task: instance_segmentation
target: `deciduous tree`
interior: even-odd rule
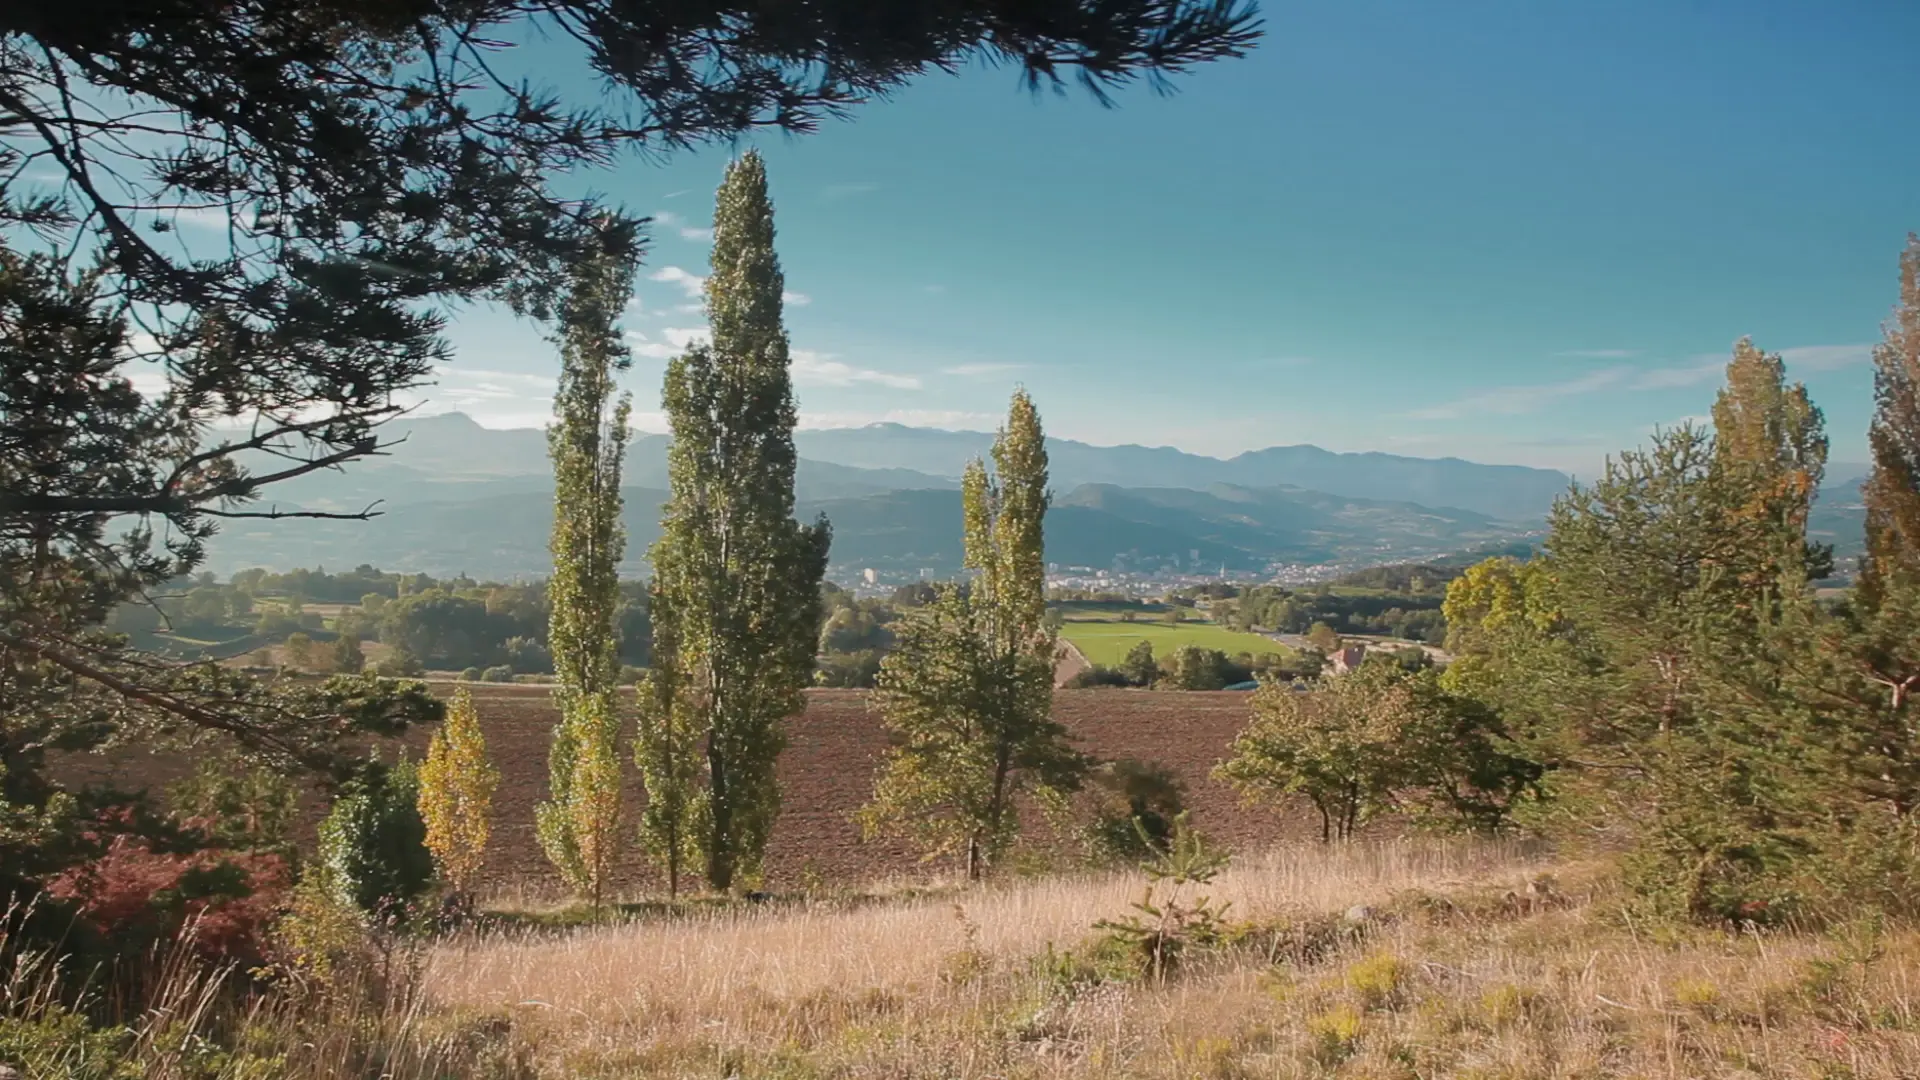
[[[551,546],[555,568],[549,583],[549,643],[556,674],[555,700],[560,713],[550,751],[550,800],[537,808],[537,830],[543,849],[570,886],[598,907],[612,869],[620,804],[618,767],[609,768],[621,728],[616,696],[619,672],[615,618],[620,599],[617,568],[624,550],[619,477],[628,436],[629,397],[615,393],[615,377],[630,361],[617,322],[631,296],[634,264],[616,249],[581,264],[561,314],[562,371],[555,397],[556,419],[547,432],[556,485]]]
[[[1014,396],[1008,419],[993,448],[997,477],[976,460],[963,476],[964,562],[975,574],[965,586],[944,586],[936,600],[904,621],[895,650],[883,660],[876,699],[895,742],[883,761],[873,800],[859,815],[867,834],[900,833],[913,837],[928,855],[961,854],[970,880],[979,878],[1018,834],[1015,798],[1024,791],[1063,793],[1078,788],[1091,763],[1069,745],[1065,728],[1051,718],[1053,659],[1056,640],[1045,619],[1044,516],[1049,502],[1047,458],[1039,415],[1023,390]]]
[[[665,785],[667,807],[677,814],[700,811],[707,882],[721,891],[757,871],[781,801],[774,767],[785,742],[782,723],[802,708],[802,690],[811,683],[822,614],[820,591],[831,537],[825,519],[806,527],[793,520],[796,423],[787,338],[782,319],[784,281],[775,250],[774,218],[763,159],[751,150],[729,166],[716,200],[712,273],[705,286],[712,339],[670,362],[662,398],[673,436],[669,459],[671,493],[652,560],[656,576],[654,669],[646,728],[638,748],[645,769]],[[704,805],[682,794],[689,734],[705,736]],[[658,851],[670,852],[682,826],[657,818],[647,828]]]
[[[468,687],[457,688],[443,724],[433,735],[425,761],[419,769],[419,811],[425,826],[425,843],[432,854],[440,876],[456,895],[470,896],[484,867],[491,823],[492,800],[500,775],[489,759],[478,713]]]

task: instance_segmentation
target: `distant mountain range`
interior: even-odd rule
[[[1559,471],[1374,454],[1342,454],[1310,446],[1275,447],[1222,460],[1168,448],[1104,447],[1050,438],[1049,451],[1055,502],[1048,519],[1048,561],[1097,568],[1257,569],[1275,562],[1315,564],[1424,558],[1507,541],[1539,531],[1545,512],[1571,481]],[[544,431],[486,429],[462,414],[404,421],[405,439],[387,456],[275,486],[272,498],[282,508],[356,510],[378,502],[381,515],[370,521],[233,521],[209,547],[209,570],[369,563],[395,569],[492,577],[545,576],[552,505]],[[951,574],[959,563],[960,513],[957,479],[969,459],[989,452],[991,435],[886,425],[798,432],[797,514],[825,514],[834,525],[833,562],[841,575],[861,567]],[[629,448],[625,469],[629,573],[642,572],[645,550],[658,535],[658,508],[665,499],[667,436],[639,435]],[[1847,551],[1848,530],[1857,535],[1858,512],[1840,505],[1853,499],[1834,491],[1814,521]],[[1852,465],[1829,470],[1853,486]]]

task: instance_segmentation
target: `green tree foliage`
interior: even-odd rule
[[[1162,685],[1167,688],[1194,691],[1208,691],[1221,689],[1237,680],[1231,677],[1240,674],[1224,651],[1189,645],[1178,647],[1169,657]]]
[[[1363,665],[1359,670],[1306,691],[1272,683],[1254,694],[1252,723],[1233,741],[1228,758],[1214,772],[1250,798],[1273,798],[1303,794],[1320,814],[1323,841],[1348,838],[1359,825],[1391,805],[1404,777],[1400,752],[1414,707],[1412,688],[1379,665]]]
[[[434,734],[425,760],[419,770],[419,811],[425,827],[424,843],[432,854],[439,876],[457,895],[470,896],[484,866],[491,825],[492,800],[500,775],[488,758],[484,736],[470,691],[463,685],[456,690],[444,723]]]
[[[358,674],[364,670],[365,660],[361,639],[353,633],[342,633],[333,642],[329,651],[329,662],[333,671],[345,674]]]
[[[286,665],[296,670],[304,671],[313,669],[316,663],[315,644],[312,638],[305,632],[296,632],[289,635],[284,642],[282,651]]]
[[[652,792],[664,790],[663,811],[680,817],[647,825],[648,845],[667,859],[689,827],[698,827],[708,884],[722,890],[757,872],[780,803],[775,764],[784,744],[783,721],[801,709],[802,691],[812,680],[822,614],[820,590],[831,536],[825,520],[806,527],[793,520],[796,416],[782,315],[784,280],[774,248],[775,229],[763,160],[751,150],[730,165],[715,202],[714,239],[706,297],[712,341],[671,361],[662,397],[674,439],[669,455],[671,497],[654,551],[654,662],[638,753]],[[697,808],[686,788],[688,739],[705,736],[705,791],[697,825],[685,817]]]
[[[403,6],[363,0],[248,0],[211,6],[0,4],[0,113],[9,119],[0,161],[0,617],[0,764],[6,772],[3,817],[45,822],[67,796],[37,765],[46,749],[86,749],[110,737],[151,742],[218,730],[273,764],[337,773],[348,767],[334,739],[438,717],[436,701],[403,685],[284,686],[143,654],[100,631],[119,604],[193,571],[218,520],[327,514],[249,506],[277,483],[379,453],[384,423],[449,359],[443,312],[465,300],[493,300],[540,317],[558,306],[572,265],[610,240],[633,255],[640,229],[578,194],[573,177],[630,149],[659,154],[769,126],[792,132],[972,56],[1012,60],[1035,87],[1078,75],[1096,96],[1141,75],[1156,79],[1247,50],[1259,34],[1250,7],[1213,0],[1125,0],[1088,12],[969,3],[902,7],[882,25],[847,7],[743,12],[727,5],[522,4],[512,0],[428,0]],[[503,69],[502,42],[540,39],[575,50],[569,68],[594,67],[614,93],[571,101]],[[29,884],[39,861],[1,840],[0,875]],[[225,224],[184,245],[166,234],[206,216]],[[131,375],[162,384],[149,396],[135,391]]]
[[[1314,622],[1305,635],[1311,645],[1324,652],[1333,652],[1341,647],[1341,636],[1324,622]]]
[[[391,767],[371,759],[343,786],[319,832],[319,857],[342,899],[382,921],[402,921],[411,914],[412,905],[430,889],[434,879],[434,863],[426,844],[427,830],[420,813],[418,776],[415,766],[404,758]]]
[[[1089,855],[1097,862],[1138,861],[1167,850],[1176,818],[1184,811],[1185,790],[1177,775],[1165,765],[1128,759],[1103,763],[1090,771],[1085,789],[1093,804],[1080,833]]]
[[[1715,437],[1689,428],[1660,433],[1647,448],[1620,454],[1593,485],[1572,492],[1554,508],[1543,553],[1526,565],[1497,559],[1472,568],[1449,588],[1445,609],[1456,659],[1440,681],[1445,690],[1481,703],[1543,773],[1542,822],[1566,838],[1597,838],[1627,846],[1632,881],[1660,909],[1706,919],[1818,918],[1854,904],[1909,905],[1920,849],[1909,821],[1920,792],[1905,686],[1920,668],[1911,628],[1920,605],[1886,573],[1835,609],[1814,602],[1808,580],[1826,573],[1824,549],[1808,543],[1805,523],[1826,459],[1821,417],[1800,386],[1787,386],[1779,359],[1742,342],[1736,347],[1715,412]],[[1896,318],[1878,357],[1897,367],[1902,323]],[[1877,425],[1898,427],[1899,394],[1882,395]]]
[[[1160,672],[1151,641],[1143,639],[1134,645],[1123,659],[1120,670],[1132,686],[1150,687],[1158,680]]]
[[[868,836],[894,832],[911,836],[929,856],[961,854],[970,880],[977,880],[1018,835],[1015,797],[1029,789],[1052,795],[1078,789],[1090,763],[1068,744],[1065,728],[1051,719],[1053,662],[1057,640],[1045,620],[1044,516],[1049,502],[1047,458],[1039,416],[1024,390],[1015,394],[1007,421],[993,447],[997,477],[990,478],[982,462],[971,463],[963,480],[965,564],[975,574],[966,586],[943,586],[936,599],[904,622],[896,649],[882,663],[877,701],[895,741],[883,761],[873,800],[859,815]]]
[[[554,697],[559,713],[550,750],[550,800],[536,808],[536,828],[543,849],[569,887],[599,906],[612,869],[620,805],[619,770],[613,762],[620,728],[617,695],[619,672],[615,627],[619,595],[617,568],[625,547],[620,479],[628,432],[629,398],[615,393],[616,376],[630,361],[617,321],[631,297],[634,263],[612,250],[580,265],[560,316],[562,369],[548,438],[556,485],[551,547],[555,570],[549,582],[550,626],[548,636],[556,673]]]
[[[1503,827],[1518,803],[1535,795],[1544,770],[1511,742],[1496,712],[1478,701],[1447,692],[1433,669],[1411,671],[1391,657],[1374,657],[1353,672],[1302,688],[1270,682],[1253,697],[1254,718],[1215,773],[1252,798],[1304,795],[1322,816],[1323,840],[1346,839],[1371,817],[1395,809],[1440,827],[1492,831]]]
[[[204,831],[217,848],[235,851],[270,851],[291,855],[293,845],[292,828],[298,809],[298,790],[290,779],[232,752],[203,747],[192,774],[167,788],[168,803],[176,820]]]

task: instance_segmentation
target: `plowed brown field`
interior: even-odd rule
[[[864,843],[849,816],[871,795],[876,763],[886,744],[886,733],[863,691],[809,690],[806,711],[789,723],[789,746],[779,765],[785,801],[770,847],[766,876],[771,887],[796,883],[809,873],[833,884],[852,884],[950,869],[925,866],[902,844]],[[1248,717],[1250,694],[1105,690],[1055,691],[1056,713],[1082,749],[1105,759],[1130,758],[1167,765],[1183,778],[1194,823],[1210,836],[1242,850],[1317,836],[1317,819],[1300,812],[1243,806],[1232,791],[1208,776]],[[472,688],[493,759],[502,772],[487,875],[495,889],[543,894],[555,882],[532,830],[534,807],[545,797],[548,783],[547,751],[555,714],[547,686],[479,684]],[[123,755],[74,763],[87,778],[133,789],[158,786],[180,774],[178,760]],[[653,877],[631,847],[619,875],[624,892],[651,887]],[[628,762],[626,806],[633,807],[643,798],[637,776]],[[416,757],[423,751],[431,732],[421,729],[406,738]]]

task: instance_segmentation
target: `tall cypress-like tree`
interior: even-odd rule
[[[628,258],[607,254],[580,263],[560,317],[561,374],[555,397],[555,421],[547,431],[556,484],[551,548],[555,567],[549,583],[550,618],[549,641],[557,682],[554,697],[560,713],[550,753],[550,800],[536,809],[536,827],[543,849],[570,886],[598,906],[610,875],[619,808],[619,769],[613,763],[620,722],[616,698],[619,667],[615,618],[619,602],[617,568],[625,547],[620,489],[621,466],[628,437],[629,397],[615,392],[615,376],[631,362],[617,322],[631,296],[634,263]]]
[[[969,879],[977,879],[1018,834],[1016,797],[1022,790],[1071,791],[1080,785],[1090,763],[1069,745],[1064,727],[1051,719],[1053,660],[1057,637],[1045,622],[1044,516],[1049,503],[1047,456],[1039,417],[1027,393],[1019,391],[993,449],[997,477],[975,460],[963,476],[964,564],[975,574],[966,588],[950,586],[901,630],[896,649],[883,660],[877,699],[896,741],[884,760],[873,800],[859,815],[867,834],[896,833],[912,836],[929,855],[962,854]]]
[[[822,609],[820,593],[831,535],[825,519],[806,527],[794,521],[795,422],[788,339],[782,320],[784,279],[774,249],[774,222],[763,159],[751,150],[730,166],[716,198],[712,271],[705,287],[711,341],[670,362],[662,395],[674,438],[669,457],[671,495],[652,559],[656,576],[654,673],[638,755],[652,785],[645,836],[659,857],[679,858],[679,836],[695,825],[709,885],[722,891],[757,871],[780,803],[774,764],[784,746],[783,721],[804,707],[801,692],[811,681]],[[695,803],[687,754],[704,734],[706,789]],[[669,863],[669,876],[677,886],[677,863]]]

